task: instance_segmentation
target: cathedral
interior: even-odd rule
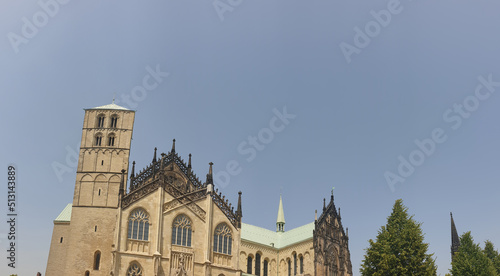
[[[235,207],[214,187],[211,162],[204,182],[192,171],[190,154],[187,164],[175,151],[175,139],[170,152],[157,154],[156,149],[151,163],[141,170],[137,169],[134,161],[129,172],[129,160],[135,112],[113,103],[85,110],[73,201],[65,207],[55,220],[46,271],[46,276],[108,276],[192,276],[197,275],[212,276],[247,275],[276,276],[281,275],[352,276],[352,267],[350,259],[348,231],[342,226],[340,210],[335,208],[333,191],[329,200],[324,200],[321,214],[316,214],[314,222],[289,230],[285,230],[285,216],[281,196],[278,207],[276,229],[271,230],[244,223],[242,192],[238,192],[238,201]]]

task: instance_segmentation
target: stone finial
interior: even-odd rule
[[[209,170],[209,172],[206,177],[206,183],[207,185],[212,184],[212,185],[214,184],[213,181],[213,176],[212,171],[213,173],[212,165],[213,167],[213,162],[210,162],[209,165],[210,165]]]
[[[132,163],[133,166],[132,167],[131,176],[130,174],[130,179],[133,179],[135,176],[135,166],[136,162],[134,160]]]
[[[238,202],[236,214],[238,218],[238,228],[241,228],[242,209],[241,198],[242,193],[240,190],[238,193]]]
[[[175,153],[175,144],[176,140],[174,138],[173,140],[172,148],[171,152],[174,153]]]
[[[157,149],[155,146],[154,150],[154,154],[153,161],[151,162],[156,163],[157,161]]]

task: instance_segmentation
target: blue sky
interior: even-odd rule
[[[72,199],[75,179],[74,153],[79,149],[84,109],[111,103],[114,93],[120,105],[137,110],[131,155],[141,169],[152,160],[154,146],[161,152],[169,152],[172,139],[177,139],[177,150],[186,160],[189,153],[193,153],[193,169],[203,180],[210,161],[219,175],[236,161],[240,170],[227,181],[216,179],[219,188],[235,205],[238,191],[242,190],[244,222],[274,230],[280,191],[283,195],[287,230],[311,222],[316,208],[321,211],[323,198],[328,198],[333,186],[336,206],[341,208],[343,226],[349,227],[351,257],[354,274],[358,275],[365,248],[386,220],[396,199],[401,198],[422,227],[431,253],[435,253],[439,274],[444,275],[450,267],[450,210],[453,214],[460,234],[470,230],[477,243],[488,239],[500,247],[500,223],[495,215],[500,206],[499,132],[500,74],[499,4],[491,1],[261,1],[69,1],[45,6],[33,1],[27,3],[7,0],[0,2],[0,39],[1,135],[0,158],[4,173],[8,164],[15,163],[19,172],[18,195],[18,274],[34,275],[45,270],[54,219]],[[271,130],[270,123],[285,109],[291,115],[283,128]],[[5,261],[7,224],[0,225],[1,256]],[[143,80],[149,74],[157,86],[144,89]],[[2,187],[0,206],[6,206],[6,184]],[[387,174],[392,173],[393,189],[387,184]],[[419,165],[398,169],[406,161]],[[68,170],[56,173],[54,164]],[[7,271],[6,262],[2,261],[0,271]],[[250,146],[255,136],[260,146]],[[418,145],[424,143],[426,154]]]

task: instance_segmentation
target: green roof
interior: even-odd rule
[[[55,222],[70,222],[72,210],[72,203],[68,204],[67,205],[58,216],[54,221]]]
[[[315,226],[314,222],[307,224],[285,232],[275,232],[267,229],[252,225],[248,224],[242,223],[241,232],[241,239],[247,241],[263,245],[272,247],[271,243],[275,245],[273,246],[278,249],[286,247],[313,238],[313,231]]]

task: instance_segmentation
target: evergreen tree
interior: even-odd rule
[[[360,269],[361,275],[374,276],[391,276],[395,275],[402,276],[432,276],[437,275],[435,262],[431,254],[427,254],[428,244],[423,242],[424,238],[421,228],[421,223],[417,223],[412,216],[408,216],[408,210],[403,204],[402,200],[400,199],[395,202],[391,215],[388,218],[387,224],[379,230],[376,241],[369,240],[370,246],[366,250],[366,254]]]
[[[487,240],[485,243],[485,248],[483,251],[486,256],[492,261],[493,265],[495,268],[498,275],[500,275],[500,254],[494,248],[494,246],[492,242]]]
[[[493,263],[481,249],[479,245],[474,243],[472,236],[470,232],[465,232],[460,239],[460,245],[459,250],[454,256],[452,263],[452,267],[450,271],[453,276],[498,276]]]

